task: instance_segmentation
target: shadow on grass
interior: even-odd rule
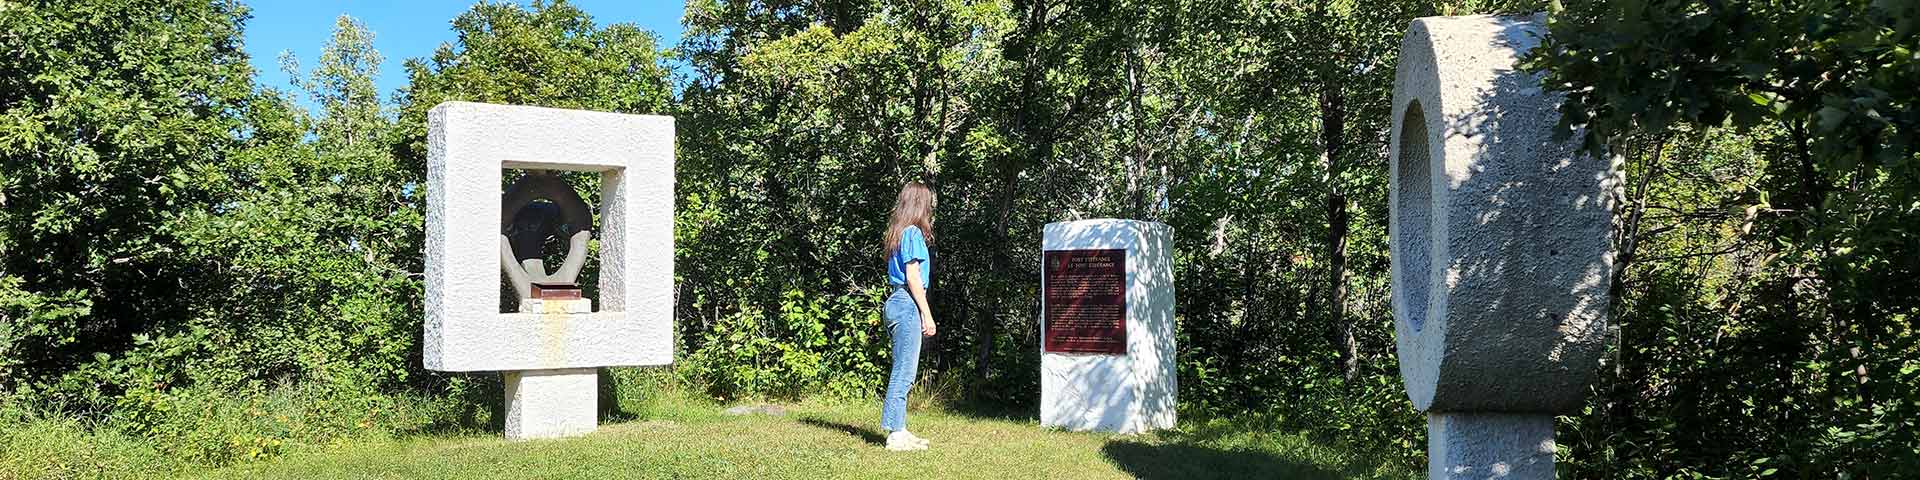
[[[816,418],[801,418],[798,422],[812,426],[842,432],[857,437],[874,446],[884,446],[884,436],[873,430],[844,423]]]
[[[619,395],[619,381],[609,368],[599,368],[597,372],[597,413],[600,423],[604,424],[630,421],[638,418],[638,414],[624,408]]]
[[[402,430],[402,434],[439,435],[449,435],[471,433],[503,433],[506,408],[504,392],[504,382],[498,373],[487,372],[483,373],[449,373],[434,377],[421,389],[429,392],[446,391],[447,400],[429,401],[439,411],[426,414],[433,418],[426,424]],[[457,388],[449,388],[449,384],[456,378],[461,379],[462,385]]]
[[[1226,450],[1186,444],[1169,444],[1159,445],[1127,440],[1113,440],[1102,446],[1102,453],[1128,474],[1141,479],[1204,479],[1211,478],[1234,479],[1248,478],[1333,479],[1344,478],[1341,474],[1310,464],[1282,458],[1266,452],[1243,450]]]
[[[974,420],[995,420],[1031,424],[1038,423],[1037,406],[1029,405],[1011,405],[982,401],[963,401],[949,404],[942,409],[945,413]]]

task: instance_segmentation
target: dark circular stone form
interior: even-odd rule
[[[504,192],[502,204],[502,232],[507,238],[517,260],[541,258],[542,246],[550,236],[560,238],[564,249],[567,239],[577,232],[590,229],[592,220],[590,209],[569,184],[559,177],[543,173],[529,173],[513,183]]]

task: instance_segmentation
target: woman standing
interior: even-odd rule
[[[922,337],[935,335],[936,328],[926,296],[931,269],[929,252],[927,246],[932,235],[931,220],[935,199],[929,188],[918,182],[909,182],[902,187],[892,211],[884,239],[888,276],[892,291],[884,306],[884,315],[891,334],[892,352],[892,366],[882,410],[881,427],[888,432],[886,448],[891,451],[925,450],[930,443],[906,430],[906,411],[908,394],[916,377]]]

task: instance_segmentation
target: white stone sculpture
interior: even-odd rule
[[[1611,160],[1579,153],[1577,136],[1557,142],[1552,135],[1563,96],[1543,89],[1538,76],[1519,70],[1515,63],[1545,35],[1544,15],[1432,17],[1415,20],[1403,41],[1393,96],[1390,220],[1393,303],[1400,370],[1413,406],[1428,413],[1430,479],[1500,478],[1553,479],[1554,416],[1578,411],[1602,350],[1613,256],[1609,237],[1620,170]]]
[[[1095,351],[1111,340],[1110,350],[1103,353],[1065,351],[1050,342],[1057,338],[1052,321],[1061,319],[1050,293],[1072,296],[1073,292],[1058,290],[1059,285],[1049,285],[1049,272],[1061,265],[1043,265],[1042,294],[1041,425],[1072,430],[1093,430],[1127,433],[1173,428],[1176,424],[1177,384],[1171,227],[1160,223],[1129,220],[1100,219],[1052,223],[1044,226],[1043,262],[1063,262],[1073,253],[1123,251],[1123,274],[1112,280],[1124,304],[1119,312],[1124,331],[1107,338],[1092,338],[1087,342]],[[1104,286],[1100,279],[1088,281]]]
[[[423,362],[428,369],[444,371],[499,371],[505,373],[507,403],[506,436],[513,440],[580,434],[596,429],[597,367],[663,365],[672,363],[674,120],[666,117],[448,101],[430,110],[427,192],[427,262]],[[569,260],[550,275],[537,259],[517,263],[503,231],[503,169],[597,171],[601,178],[598,309],[588,300],[532,300],[520,282],[564,279],[578,273],[587,245],[589,225],[570,237]],[[500,313],[498,296],[504,271],[522,297],[519,313]],[[516,262],[525,278],[515,278]]]

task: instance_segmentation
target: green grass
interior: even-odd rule
[[[0,418],[0,479],[67,478],[127,478],[169,469],[173,464],[143,439],[133,437],[114,431],[91,431],[75,420],[52,418]]]
[[[931,451],[889,452],[880,447],[876,406],[810,402],[789,407],[785,416],[719,416],[719,406],[696,405],[650,412],[648,419],[604,425],[594,434],[575,438],[522,442],[505,442],[495,433],[420,437],[361,442],[335,448],[293,453],[277,459],[212,470],[173,472],[169,476],[212,478],[942,478],[1012,479],[1017,478],[1415,478],[1412,471],[1286,433],[1253,432],[1217,422],[1161,434],[1132,436],[1066,432],[1039,428],[1031,419],[979,417],[939,411],[915,411],[909,418],[915,432],[934,441]]]
[[[450,433],[426,429],[407,433],[377,429],[316,436],[283,432],[287,447],[254,462],[242,457],[218,457],[238,464],[215,468],[191,459],[190,453],[234,443],[251,445],[265,430],[236,427],[220,419],[248,415],[221,408],[214,414],[183,417],[190,434],[158,439],[129,435],[110,425],[89,425],[72,419],[0,409],[0,480],[47,478],[735,478],[1147,478],[1418,478],[1404,461],[1349,451],[1251,420],[1203,421],[1184,419],[1180,429],[1137,437],[1040,429],[1030,412],[975,413],[931,407],[929,398],[916,396],[910,420],[913,431],[935,442],[928,452],[887,452],[881,446],[876,404],[816,401],[788,405],[784,416],[722,416],[724,406],[671,389],[631,388],[636,394],[611,399],[624,421],[607,421],[596,434],[564,439],[510,443],[500,438],[497,425]],[[299,415],[269,401],[260,410]],[[194,440],[215,445],[196,449]]]

